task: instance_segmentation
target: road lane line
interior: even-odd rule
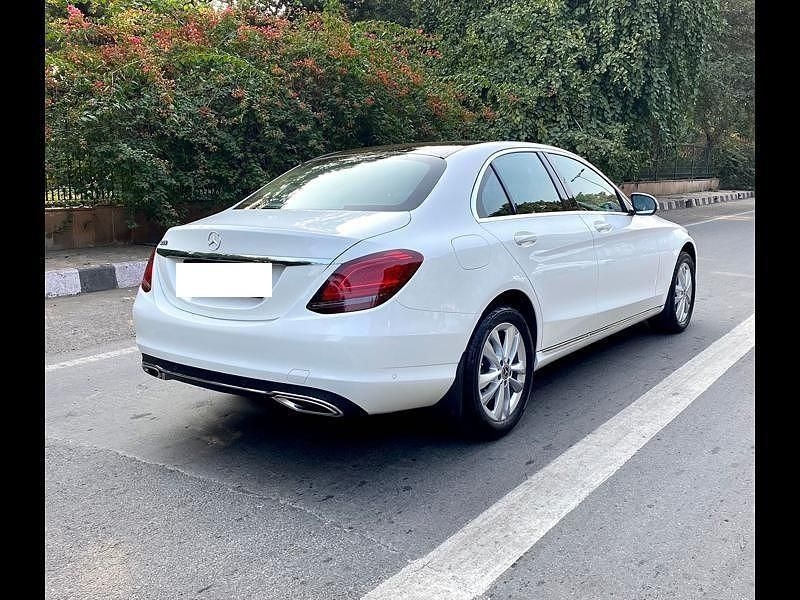
[[[413,562],[366,594],[361,600],[392,600],[400,597],[406,600],[469,600],[485,592],[493,582],[552,528],[621,467],[654,436],[677,416],[754,346],[755,316],[750,317],[671,374],[654,387],[517,487],[425,556]]]
[[[47,372],[99,361],[136,352],[139,350],[137,346],[130,347],[89,356],[66,361],[49,365],[45,365],[45,371]]]
[[[712,271],[709,273],[716,275],[722,275],[727,276],[744,278],[755,279],[755,275],[750,274],[733,272],[723,271]]]
[[[724,215],[696,222],[683,225],[683,227],[688,227],[708,223],[713,221],[722,220],[732,217],[735,217],[755,212],[755,208],[750,210],[741,212],[728,215]]]

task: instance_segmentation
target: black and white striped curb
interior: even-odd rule
[[[694,194],[688,194],[677,197],[668,197],[658,200],[659,207],[659,211],[667,211],[677,209],[689,208],[754,197],[754,191],[724,191],[720,192],[705,192]]]
[[[83,293],[138,286],[141,281],[147,261],[131,261],[111,264],[106,264],[88,267],[59,269],[45,272],[45,297],[69,296]]]

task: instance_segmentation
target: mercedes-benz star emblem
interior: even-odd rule
[[[208,245],[210,249],[215,251],[219,249],[221,245],[222,241],[221,235],[215,231],[211,231],[208,235]]]

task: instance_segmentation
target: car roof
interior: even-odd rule
[[[527,148],[545,150],[561,149],[548,145],[528,142],[514,141],[488,141],[461,140],[457,141],[439,141],[397,144],[365,147],[329,153],[316,158],[325,158],[337,156],[349,156],[361,154],[370,154],[379,153],[388,155],[399,154],[419,154],[433,156],[444,159],[466,148],[479,149],[492,152],[509,148]]]
[[[383,145],[357,148],[329,153],[317,158],[324,158],[336,156],[346,156],[351,155],[380,153],[388,155],[397,154],[423,154],[437,157],[444,158],[465,147],[480,142],[468,141],[451,141],[447,142],[425,142]]]

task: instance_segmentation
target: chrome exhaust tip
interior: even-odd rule
[[[337,417],[343,416],[343,411],[336,406],[326,401],[316,398],[283,392],[270,392],[269,394],[272,399],[282,405],[298,413],[310,414],[318,416]]]
[[[342,409],[330,402],[319,398],[309,396],[254,387],[243,387],[242,385],[223,382],[215,379],[195,376],[176,372],[163,368],[159,365],[143,361],[142,368],[147,374],[162,380],[175,380],[182,381],[196,385],[207,386],[213,389],[221,389],[230,390],[234,393],[262,394],[295,412],[319,416],[334,417],[341,417],[345,415]]]
[[[168,379],[168,378],[162,369],[158,366],[147,363],[142,363],[142,369],[148,374],[157,378],[164,380]]]

